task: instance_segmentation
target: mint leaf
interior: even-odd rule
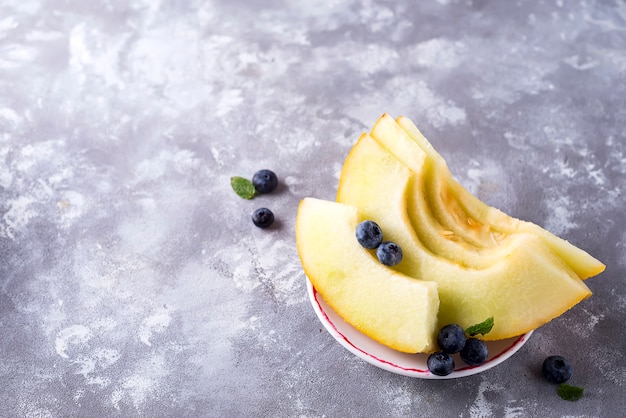
[[[237,176],[233,176],[235,177],[231,177],[231,186],[238,196],[244,199],[252,199],[255,195],[255,188],[252,182],[245,178]]]
[[[464,332],[470,336],[474,336],[479,334],[484,335],[491,331],[494,325],[494,319],[495,318],[491,317],[478,324],[473,325],[469,327]]]
[[[584,389],[581,387],[574,386],[562,383],[558,386],[557,393],[562,399],[570,401],[575,401],[579,399],[583,396]]]

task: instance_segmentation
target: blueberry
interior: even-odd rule
[[[382,264],[389,266],[394,266],[398,264],[402,259],[402,251],[401,247],[397,244],[393,242],[388,241],[380,244],[377,249],[376,253],[379,260]]]
[[[270,209],[266,208],[259,208],[253,212],[252,216],[252,220],[254,224],[258,227],[263,228],[267,228],[273,224],[274,218],[274,214]]]
[[[472,366],[476,366],[481,364],[485,362],[488,356],[488,350],[486,345],[483,341],[476,338],[468,338],[463,348],[460,352],[460,356],[463,361],[467,364]]]
[[[276,174],[270,170],[264,169],[256,172],[252,178],[252,182],[256,190],[260,193],[269,193],[273,191],[277,186],[278,182]]]
[[[378,224],[371,220],[367,220],[360,223],[357,227],[356,232],[356,236],[359,243],[364,247],[368,249],[372,249],[376,248],[381,244],[383,237],[382,232]]]
[[[455,365],[454,359],[448,354],[442,351],[430,354],[427,360],[427,365],[430,372],[435,375],[440,376],[444,376],[448,375],[454,371]]]
[[[450,354],[457,353],[462,350],[466,342],[465,334],[463,328],[456,324],[450,324],[441,328],[438,334],[437,341],[439,348],[444,352]]]
[[[562,356],[554,355],[555,356],[550,356],[545,359],[542,366],[542,372],[544,377],[551,383],[559,384],[564,383],[569,380],[572,375],[573,371],[572,367],[569,361]]]

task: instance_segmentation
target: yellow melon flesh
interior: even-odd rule
[[[296,221],[296,239],[298,252],[306,275],[324,299],[341,317],[360,331],[381,343],[399,351],[411,353],[434,351],[436,347],[435,336],[439,303],[436,282],[418,281],[385,267],[368,251],[358,243],[355,234],[358,223],[363,220],[357,208],[349,205],[310,198],[306,198],[300,203]]]
[[[535,224],[510,217],[499,210],[486,204],[470,193],[452,177],[444,160],[409,119],[405,117],[401,117],[396,120],[398,124],[412,140],[416,142],[427,155],[427,159],[431,161],[433,170],[430,176],[432,189],[428,193],[433,211],[437,213],[440,220],[451,228],[457,234],[470,240],[476,237],[476,226],[485,226],[496,235],[522,232],[535,235],[547,244],[582,280],[597,275],[605,269],[605,265],[583,250],[560,238]]]
[[[432,162],[418,144],[410,139],[404,130],[388,115],[383,115],[372,129],[371,136],[384,148],[404,165],[415,173],[414,180],[410,186],[412,190],[408,191],[407,202],[409,218],[421,241],[433,253],[443,256],[464,266],[474,268],[483,268],[491,265],[501,257],[504,250],[503,246],[508,244],[510,236],[503,234],[494,235],[490,229],[476,223],[467,224],[472,227],[473,234],[469,237],[464,234],[458,234],[435,215],[439,212],[431,208],[431,201],[428,196],[429,184],[439,179],[433,179],[429,176],[432,166]],[[368,165],[372,163],[364,161],[358,164]],[[455,210],[449,206],[448,211]],[[364,158],[378,158],[374,156]]]
[[[385,239],[397,242],[402,248],[404,256],[403,261],[395,267],[396,270],[421,281],[437,282],[440,302],[439,326],[454,322],[464,327],[478,323],[493,315],[495,324],[491,332],[484,337],[490,340],[502,339],[522,334],[536,328],[559,315],[592,293],[564,262],[553,254],[541,239],[531,234],[516,234],[509,245],[504,247],[493,265],[480,269],[467,268],[450,259],[431,252],[420,240],[413,227],[420,228],[419,224],[412,225],[407,214],[407,201],[411,182],[418,181],[417,174],[406,167],[368,135],[363,135],[352,149],[343,166],[337,198],[341,202],[358,207],[364,217],[374,220],[381,226]]]
[[[384,114],[375,124],[370,134],[375,139],[406,166],[415,171],[423,171],[424,179],[424,196],[435,220],[450,232],[454,233],[453,236],[478,248],[497,246],[504,237],[502,233],[495,236],[489,225],[485,225],[473,219],[468,218],[456,200],[447,195],[450,173],[445,162],[423,136],[418,140],[413,140],[403,128],[392,118],[388,114]]]

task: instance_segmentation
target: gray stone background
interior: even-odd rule
[[[2,417],[188,416],[391,417],[399,416],[618,417],[625,411],[626,353],[625,239],[626,5],[625,1],[528,1],[444,0],[415,2],[407,0],[290,1],[10,0],[0,3],[0,411]],[[373,367],[347,352],[324,331],[307,300],[304,277],[295,248],[294,223],[298,202],[305,196],[334,199],[342,161],[360,133],[369,129],[382,112],[410,117],[445,157],[458,180],[483,199],[513,215],[543,225],[606,262],[606,272],[587,282],[595,295],[537,331],[523,349],[505,363],[479,375],[452,381],[426,381],[399,376]],[[576,370],[571,383],[585,387],[585,397],[577,402],[562,401],[538,373],[543,357],[556,352],[570,358]],[[274,169],[282,184],[275,194],[244,201],[233,194],[228,181],[234,175],[249,177],[260,168]],[[256,207],[270,206],[278,220],[271,230],[256,229],[248,217]]]

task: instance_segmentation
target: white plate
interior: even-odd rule
[[[307,289],[311,303],[318,317],[328,332],[345,348],[362,359],[375,366],[391,372],[407,376],[425,379],[450,379],[473,375],[489,369],[503,362],[510,357],[522,347],[531,335],[532,331],[521,336],[504,340],[487,342],[489,354],[487,361],[479,366],[468,366],[460,358],[458,354],[453,355],[456,367],[452,373],[446,376],[433,375],[427,368],[427,354],[407,354],[389,348],[366,336],[346,322],[330,307],[326,303],[313,286],[307,279]]]

